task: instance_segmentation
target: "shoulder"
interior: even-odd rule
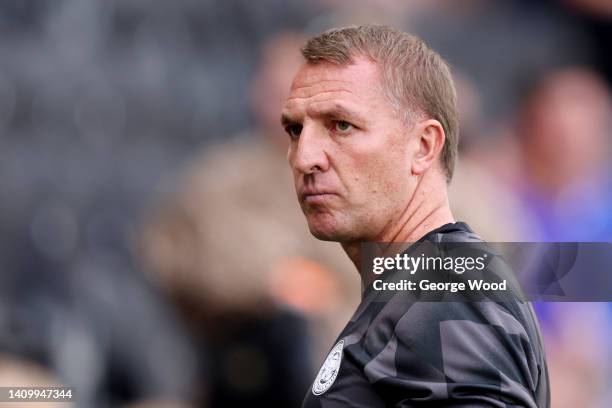
[[[364,370],[369,380],[384,393],[404,398],[422,393],[431,401],[459,400],[471,394],[473,403],[481,398],[506,401],[532,407],[545,368],[538,344],[521,318],[503,305],[493,302],[417,302],[409,307],[397,322],[385,344],[372,358]],[[372,339],[381,334],[378,327],[370,327],[368,336]]]

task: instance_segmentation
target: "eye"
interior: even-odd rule
[[[285,127],[285,129],[289,136],[292,140],[299,138],[302,128],[302,126],[297,124],[292,124],[294,125],[289,125]]]
[[[346,133],[353,129],[354,127],[353,125],[348,122],[344,121],[336,121],[334,125],[334,130],[340,133]]]

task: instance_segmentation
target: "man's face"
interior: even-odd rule
[[[378,65],[364,58],[355,58],[354,63],[343,66],[325,62],[316,64],[305,63],[296,75],[283,111],[282,122],[291,140],[288,154],[299,202],[308,222],[311,233],[319,239],[345,242],[362,241],[382,239],[406,209],[415,189],[415,179],[411,175],[412,159],[419,143],[384,94]]]

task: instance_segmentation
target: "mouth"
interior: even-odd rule
[[[318,205],[327,203],[331,199],[338,195],[328,192],[313,192],[311,193],[305,193],[301,194],[301,199],[302,203],[312,205]]]

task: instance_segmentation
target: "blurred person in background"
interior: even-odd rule
[[[459,156],[453,181],[449,186],[449,197],[453,214],[469,223],[486,240],[492,242],[508,242],[523,239],[529,234],[530,226],[529,215],[523,208],[520,201],[506,183],[500,183],[498,176],[479,160],[482,147],[477,145],[483,140],[484,124],[482,99],[473,81],[455,68],[454,76],[457,90],[460,130]],[[497,161],[506,161],[514,158],[510,151],[504,150],[503,158],[498,154],[494,154]],[[502,145],[497,146],[501,151]]]
[[[609,160],[612,148],[611,117],[612,106],[607,85],[592,71],[586,68],[573,67],[547,73],[530,91],[521,110],[518,126],[518,138],[522,155],[523,173],[517,176],[517,189],[528,209],[537,217],[538,239],[542,241],[608,241],[612,239],[612,171]]]
[[[291,179],[286,170],[286,139],[278,125],[278,114],[292,78],[300,63],[299,47],[304,43],[303,35],[291,32],[281,32],[266,41],[251,88],[251,101],[257,127],[223,144],[209,148],[187,166],[174,194],[162,200],[145,222],[142,238],[145,259],[163,289],[178,307],[196,342],[203,351],[203,362],[209,368],[201,375],[207,394],[202,398],[214,407],[271,406],[299,406],[313,373],[312,361],[319,360],[329,337],[348,316],[352,304],[350,286],[342,281],[343,271],[348,275],[349,263],[338,248],[317,241],[305,231],[303,218],[295,205]]]
[[[522,161],[522,174],[516,174],[515,187],[534,223],[533,241],[597,241],[610,242],[612,238],[612,171],[609,158],[612,151],[611,115],[612,102],[608,85],[594,72],[588,68],[574,66],[547,72],[528,89],[517,122],[517,134]],[[612,330],[612,308],[606,303],[545,303],[537,302],[536,306],[542,325],[547,351],[550,357],[551,385],[557,391],[553,396],[554,407],[588,406],[592,407],[607,406],[612,372],[612,356],[608,345]]]

